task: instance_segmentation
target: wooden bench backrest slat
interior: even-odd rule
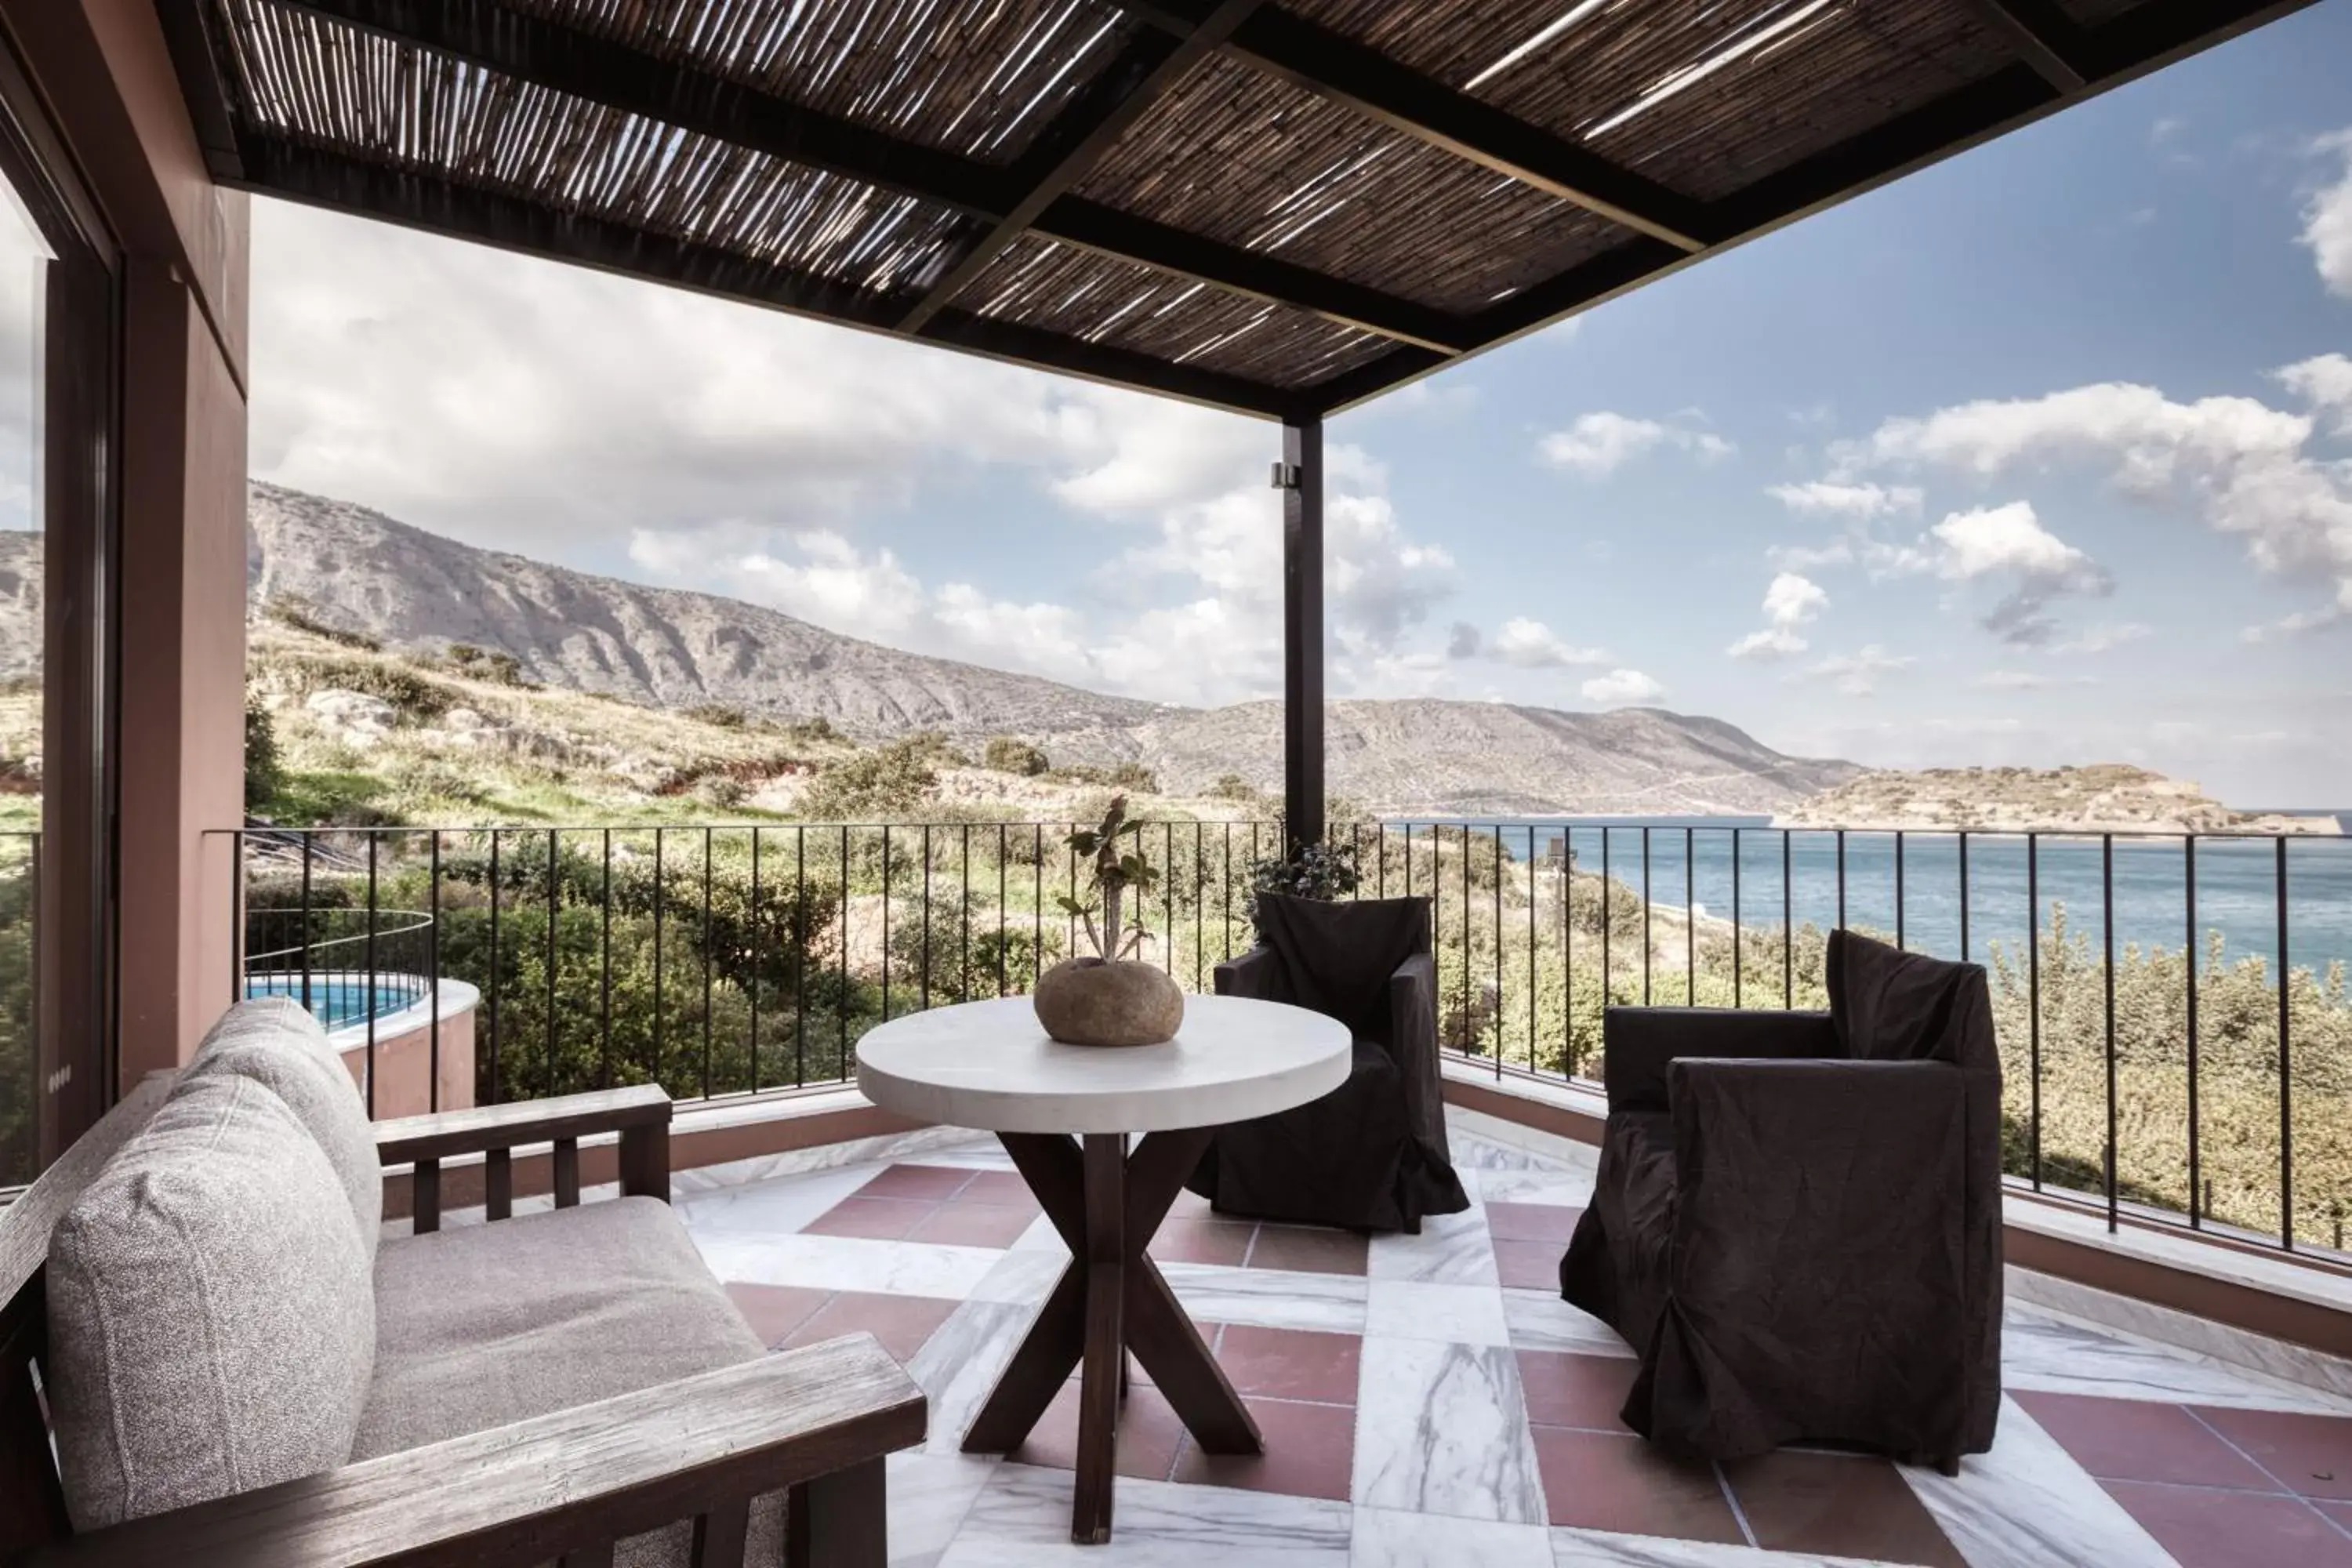
[[[53,1230],[110,1157],[145,1126],[169,1090],[169,1080],[157,1077],[145,1081],[71,1147],[0,1215],[0,1563],[68,1532],[63,1500],[55,1471],[47,1428],[31,1372],[47,1350],[46,1259]]]

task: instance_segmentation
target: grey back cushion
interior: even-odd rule
[[[373,1131],[359,1088],[317,1018],[290,997],[268,997],[247,1001],[231,1007],[210,1031],[187,1071],[191,1079],[224,1072],[251,1078],[273,1090],[319,1145],[347,1194],[352,1212],[372,1257],[382,1223],[383,1179]]]
[[[336,1173],[289,1107],[258,1080],[233,1073],[185,1077],[144,1131],[112,1159],[54,1231],[47,1261],[49,1401],[68,1511],[81,1531],[320,1472],[347,1461],[373,1372],[375,1324],[372,1264]]]

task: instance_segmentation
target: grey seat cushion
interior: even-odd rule
[[[651,1198],[625,1198],[383,1242],[376,1258],[377,1340],[374,1375],[352,1454],[362,1459],[552,1412],[755,1358],[764,1348],[703,1262],[671,1208]]]
[[[256,1079],[225,1073],[184,1079],[144,1130],[112,1158],[53,1232],[47,1265],[49,1398],[68,1514],[80,1531],[333,1468],[348,1458],[372,1381],[376,1330],[370,1261],[335,1171],[288,1105]]]
[[[317,1018],[290,997],[266,997],[241,1002],[227,1010],[208,1034],[187,1071],[190,1078],[228,1073],[250,1078],[267,1086],[283,1100],[320,1148],[347,1193],[353,1217],[371,1253],[374,1250],[382,1219],[383,1177],[373,1129],[357,1084]]]

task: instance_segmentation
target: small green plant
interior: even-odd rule
[[[1130,888],[1140,898],[1157,886],[1158,873],[1139,848],[1123,847],[1122,841],[1138,837],[1145,823],[1127,817],[1127,797],[1114,796],[1101,822],[1096,827],[1076,829],[1064,840],[1067,848],[1090,861],[1088,900],[1062,896],[1056,903],[1067,914],[1080,921],[1098,956],[1107,962],[1132,954],[1152,935],[1140,921],[1124,928],[1121,924],[1122,902]]]
[[[993,771],[1026,776],[1043,775],[1050,770],[1050,760],[1043,749],[1024,741],[1011,737],[1001,736],[991,739],[986,744],[982,758],[983,766]]]
[[[717,703],[707,703],[688,707],[682,715],[690,720],[717,728],[740,731],[750,727],[751,717],[740,708]]]
[[[370,652],[380,652],[383,648],[381,640],[366,634],[334,626],[321,620],[307,601],[292,596],[280,596],[268,600],[262,611],[268,618],[289,628],[320,637],[341,646]]]
[[[803,800],[800,815],[809,821],[850,821],[862,817],[903,816],[920,805],[939,782],[929,741],[921,735],[845,758],[822,769]]]
[[[1255,926],[1258,921],[1258,898],[1265,893],[1329,901],[1353,895],[1360,882],[1353,847],[1347,845],[1318,841],[1297,846],[1287,855],[1261,858],[1252,866],[1248,913]]]
[[[1258,793],[1238,773],[1227,773],[1221,775],[1210,785],[1205,793],[1211,798],[1245,803],[1255,800]]]

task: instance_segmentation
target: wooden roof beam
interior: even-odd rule
[[[961,253],[931,285],[901,323],[902,330],[917,332],[932,315],[948,305],[1061,197],[1083,179],[1129,128],[1260,4],[1262,0],[1220,0],[1199,29],[1182,37],[1154,29],[1139,30],[1113,61],[1082,88],[1015,163],[1010,183],[1021,192],[1001,216],[976,233]]]
[[[1702,251],[1717,238],[1703,205],[1565,139],[1395,62],[1381,52],[1318,24],[1269,6],[1257,9],[1233,29],[1223,51],[1415,140],[1438,147],[1686,252]],[[1205,25],[1213,9],[1211,0],[1110,0],[1162,29],[1186,36]]]
[[[2021,58],[2060,93],[2078,92],[2101,73],[2093,66],[2087,34],[2052,0],[1966,0],[1990,27],[2011,40]]]
[[[983,224],[997,252],[1025,229],[1193,281],[1296,308],[1404,343],[1457,353],[1470,340],[1463,319],[1385,292],[1142,219],[1063,193],[1133,120],[1106,88],[1108,102],[1085,93],[1041,138],[1035,157],[1003,167],[906,140],[621,42],[489,0],[278,0],[281,5],[473,63],[561,93],[960,211]],[[944,274],[892,324],[908,331],[927,327],[953,296]],[[1153,53],[1173,68],[1182,45],[1153,35]],[[1125,78],[1130,94],[1161,79],[1156,68]],[[1100,121],[1089,133],[1070,117],[1083,105]],[[986,265],[982,260],[956,287],[961,289]],[[1147,57],[1122,58],[1131,69]]]

